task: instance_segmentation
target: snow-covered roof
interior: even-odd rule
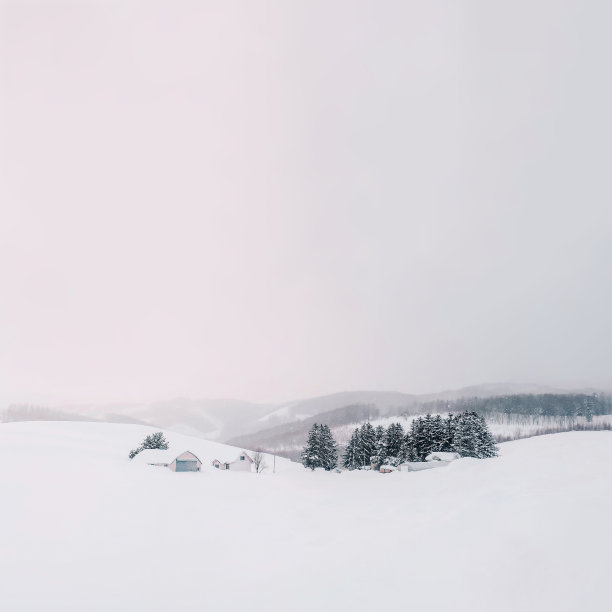
[[[132,461],[139,463],[150,464],[156,464],[160,463],[165,464],[171,464],[177,457],[185,452],[192,452],[190,451],[182,450],[178,452],[175,450],[169,449],[165,450],[159,449],[144,449],[135,456]]]
[[[381,465],[380,470],[394,471],[398,470],[396,469],[398,468],[392,465],[384,464],[386,465]]]
[[[444,461],[452,461],[460,458],[460,454],[456,452],[443,452],[434,452],[426,456],[426,461],[431,461],[435,460]]]
[[[212,462],[216,460],[220,463],[224,464],[227,463],[232,463],[240,460],[240,456],[244,454],[251,463],[253,462],[251,456],[248,451],[243,451],[236,453],[234,449],[228,449],[228,450],[214,456]]]

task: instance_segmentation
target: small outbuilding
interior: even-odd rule
[[[201,472],[202,462],[195,454],[190,451],[184,451],[177,456],[175,451],[156,449],[146,449],[141,451],[132,459],[135,463],[139,463],[167,468],[175,472]]]
[[[448,465],[448,462],[434,461],[426,461],[424,462],[407,462],[400,464],[398,469],[403,472],[412,472],[426,470],[444,466]]]
[[[456,452],[444,452],[433,452],[426,456],[426,461],[439,461],[450,462],[461,458],[460,454]]]
[[[390,465],[381,465],[379,469],[380,473],[389,473],[397,471],[397,467]]]
[[[232,460],[226,459],[228,458],[222,459],[215,458],[212,462],[213,467],[220,470],[243,471],[252,471],[251,468],[253,460],[247,452],[243,450],[238,457]]]

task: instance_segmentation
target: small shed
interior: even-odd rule
[[[399,465],[399,470],[403,472],[412,472],[425,470],[434,468],[441,467],[448,465],[448,462],[434,461],[427,461],[423,462],[406,462]]]
[[[380,473],[389,473],[397,471],[397,467],[390,465],[381,465],[379,469]]]
[[[461,458],[460,454],[456,452],[445,452],[439,451],[441,452],[434,452],[426,456],[426,461],[439,461],[450,462]]]
[[[175,472],[201,472],[202,462],[195,454],[190,451],[184,451],[177,455],[174,451],[158,449],[146,449],[139,452],[132,460],[137,463],[156,466],[165,467]]]

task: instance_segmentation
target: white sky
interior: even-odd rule
[[[0,401],[98,401],[229,396],[266,402],[348,389],[382,389],[424,392],[488,381],[521,381],[569,385],[611,385],[612,159],[611,4],[603,1],[320,1],[0,2]]]

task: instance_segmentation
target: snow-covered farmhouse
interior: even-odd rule
[[[175,451],[156,449],[146,449],[139,452],[132,461],[148,465],[166,467],[175,472],[201,472],[202,462],[195,454],[190,451],[184,451],[177,456]]]
[[[246,451],[242,451],[238,457],[232,460],[227,458],[215,459],[212,462],[213,467],[221,470],[242,471],[251,471],[251,467],[253,463],[253,460]]]

